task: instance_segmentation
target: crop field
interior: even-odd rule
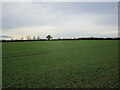
[[[3,80],[2,85],[3,83],[3,88],[56,88],[117,88],[118,86],[118,40],[73,40],[69,41],[65,40],[67,41],[42,41],[10,42],[3,42],[3,54],[2,67],[3,77],[2,75]]]

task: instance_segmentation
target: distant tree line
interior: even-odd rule
[[[34,35],[32,39],[30,36],[27,36],[26,39],[25,41],[23,38],[22,38],[18,40],[17,39],[5,40],[0,40],[0,41],[5,42],[13,42],[26,41],[54,41],[67,40],[120,40],[120,37],[108,38],[103,38],[95,37],[91,37],[77,38],[64,38],[52,39],[54,38],[50,35],[47,35],[46,38],[48,39],[41,39],[39,36],[35,37]]]

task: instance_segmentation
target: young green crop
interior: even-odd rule
[[[118,41],[116,40],[78,40],[74,41],[40,41],[20,42],[4,42],[3,45],[3,75],[3,88],[20,88],[45,88],[49,87],[49,88],[53,87],[58,88],[117,88],[118,86],[118,70],[117,72],[118,66]]]

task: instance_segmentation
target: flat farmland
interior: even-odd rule
[[[15,42],[3,42],[2,44],[3,54],[2,67],[3,77],[2,75],[3,80],[2,85],[3,83],[3,88],[56,88],[117,88],[118,86],[118,40],[73,40],[69,41],[65,40],[67,41],[37,41]]]

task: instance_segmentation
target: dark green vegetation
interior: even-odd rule
[[[9,87],[16,88],[14,87],[33,88],[60,87],[60,88],[64,87],[65,88],[76,88],[74,87],[81,88],[92,88],[96,87],[100,88],[105,87],[112,88],[116,88],[118,84],[118,70],[117,72],[118,64],[118,40],[78,40],[76,41],[41,41],[21,42],[4,42],[3,45],[3,88],[7,88]]]

